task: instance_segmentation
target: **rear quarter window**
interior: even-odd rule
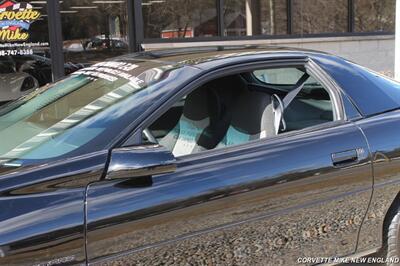
[[[257,70],[253,72],[254,76],[260,81],[263,83],[277,85],[293,85],[303,76],[305,72],[295,68],[278,68],[274,69],[269,69]]]

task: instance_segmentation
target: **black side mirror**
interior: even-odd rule
[[[112,151],[109,165],[106,177],[106,179],[128,179],[150,176],[175,172],[176,168],[176,160],[172,153],[160,145],[147,145],[145,146],[127,148],[120,148]]]

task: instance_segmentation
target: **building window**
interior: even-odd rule
[[[204,37],[208,37],[217,36],[218,32],[217,27],[217,18],[216,1],[214,0],[158,0],[143,0],[142,4],[144,28],[144,38],[161,38],[165,39],[170,38],[181,38]]]
[[[49,50],[49,44],[47,6],[45,1],[32,1],[28,0],[22,1],[16,1],[6,0],[0,2],[0,14],[2,14],[0,21],[0,106],[6,102],[14,100],[52,81],[52,77],[51,62]]]
[[[128,43],[127,30],[128,26],[127,7],[126,1],[107,1],[85,0],[65,0],[60,2],[60,8],[63,37],[63,47],[66,66],[66,74],[71,73],[77,68],[103,61],[108,58],[118,56],[128,52]]]
[[[293,0],[293,34],[301,34],[299,35],[308,34],[333,33],[342,33],[348,30],[348,0]]]
[[[225,0],[224,13],[224,22],[225,36],[243,36],[247,35],[246,28],[246,0]]]
[[[395,32],[395,13],[396,5],[395,0],[354,0],[355,17],[354,21],[355,25],[355,32]]]
[[[287,0],[225,0],[224,13],[224,36],[239,36],[274,35],[283,35],[287,34]]]

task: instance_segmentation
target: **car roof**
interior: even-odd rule
[[[232,64],[251,63],[259,60],[282,59],[312,59],[335,81],[353,102],[362,116],[369,116],[398,108],[398,101],[393,99],[388,94],[388,90],[393,90],[388,86],[383,86],[381,82],[377,82],[374,74],[369,70],[338,56],[319,51],[275,46],[251,45],[243,46],[212,46],[171,49],[149,51],[126,55],[119,57],[120,61],[147,62],[160,66],[167,65],[193,67],[202,72],[206,72],[219,67],[228,66]],[[395,95],[400,94],[396,92]]]
[[[276,46],[248,45],[244,45],[242,46],[205,46],[199,47],[177,48],[147,51],[133,54],[125,55],[118,58],[120,60],[156,61],[162,64],[173,64],[188,65],[203,69],[207,69],[212,66],[215,61],[217,61],[222,64],[225,62],[240,60],[244,61],[255,56],[261,56],[265,59],[272,58],[306,58],[315,55],[328,55],[327,53],[311,50]]]

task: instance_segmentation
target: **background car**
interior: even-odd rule
[[[15,100],[37,88],[43,86],[52,82],[51,60],[45,57],[37,55],[26,55],[22,56],[19,55],[15,56],[7,56],[0,59],[0,102],[3,103]],[[84,67],[82,64],[66,63],[65,66],[65,73],[68,75]]]
[[[39,83],[39,86],[43,86],[47,84],[52,82],[51,59],[41,56],[33,54],[34,55],[17,56],[13,56],[9,59],[13,61],[18,72],[24,72],[29,74],[37,79]],[[84,67],[84,65],[77,63],[73,63],[69,62],[64,64],[65,74],[68,75]]]
[[[128,45],[124,40],[117,38],[108,38],[108,39],[103,36],[98,36],[94,38],[87,42],[86,46],[88,50],[95,49],[95,50],[100,49],[100,50],[105,49],[122,49],[126,50],[128,49]]]
[[[0,140],[0,161],[0,264],[25,265],[89,264],[148,265],[180,264],[241,265],[296,265],[302,257],[323,257],[399,256],[400,214],[400,163],[400,84],[390,79],[341,58],[319,52],[267,47],[210,47],[146,52],[119,57],[78,71],[66,79],[48,87],[40,89],[0,109]]]
[[[27,73],[21,72],[16,72],[12,66],[6,62],[0,60],[0,105],[13,100],[17,99],[22,96],[30,92],[39,87],[39,83],[34,77]]]

